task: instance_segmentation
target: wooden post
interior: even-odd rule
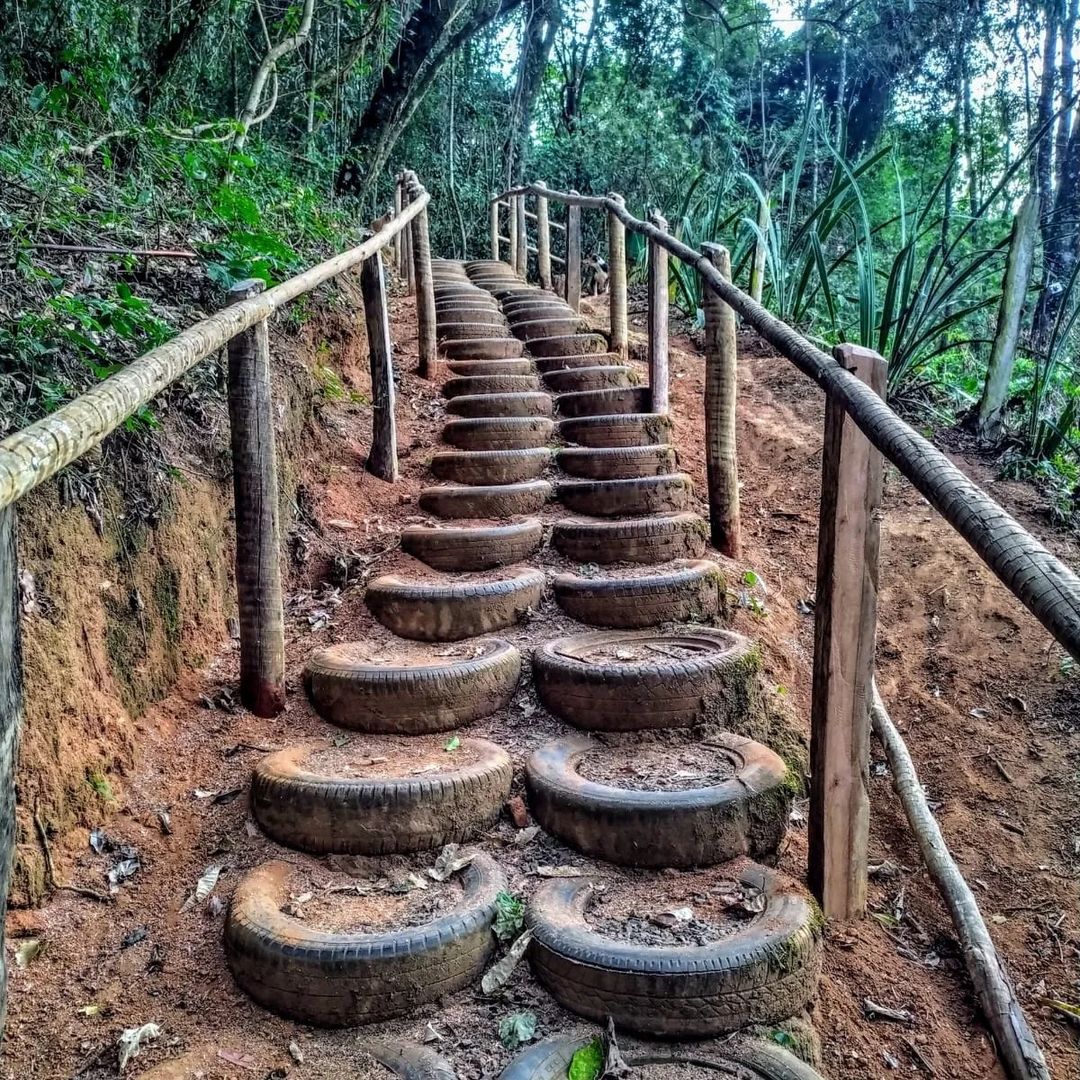
[[[416,288],[416,309],[418,325],[418,372],[422,378],[430,378],[434,376],[437,364],[436,325],[434,286],[432,271],[428,217],[426,207],[413,219],[410,226]],[[409,200],[419,199],[423,191],[414,175],[410,173]]]
[[[751,298],[757,302],[761,302],[764,284],[766,261],[766,249],[764,240],[759,235],[755,241],[749,285]],[[767,200],[759,201],[757,222],[758,228],[763,234],[767,234],[770,227],[770,212]]]
[[[651,399],[651,408],[654,413],[668,414],[669,409],[669,345],[668,341],[669,319],[668,253],[664,247],[650,240],[649,245],[648,294],[649,380]],[[657,209],[649,217],[649,221],[658,228],[667,230],[667,222]]]
[[[404,276],[404,241],[401,231],[395,235],[393,242],[393,250],[396,270],[400,276]],[[395,179],[394,210],[395,217],[401,214],[403,207],[402,177],[399,173]]]
[[[16,768],[23,713],[23,673],[21,648],[20,597],[17,552],[17,517],[14,505],[0,508],[0,1036],[3,1032],[7,1003],[7,973],[4,928],[11,869],[15,848]]]
[[[882,457],[831,397],[826,401],[818,554],[811,732],[811,793],[809,823],[809,883],[827,918],[851,920],[865,913],[867,872],[869,739],[875,640],[879,534],[878,515],[882,494]],[[870,350],[844,343],[833,350],[836,360],[881,395],[886,385],[886,366],[882,357]]]
[[[512,269],[516,269],[517,263],[518,233],[518,223],[515,196],[508,196],[508,234],[509,244],[508,263]]]
[[[490,242],[491,258],[498,262],[500,255],[499,230],[499,204],[497,195],[493,195],[490,204]]]
[[[369,351],[373,406],[372,441],[367,466],[372,474],[393,484],[398,479],[392,346],[382,262],[379,254],[375,253],[361,264],[361,284]]]
[[[705,383],[704,400],[708,488],[711,538],[714,547],[726,556],[738,558],[741,542],[736,429],[737,392],[737,354],[735,312],[702,281],[702,288],[705,322]],[[709,260],[729,282],[731,277],[730,254],[724,246],[704,243],[703,250]]]
[[[581,207],[571,203],[567,208],[566,259],[566,288],[565,300],[574,312],[578,312],[580,308],[581,288]],[[569,193],[576,196],[576,190]]]
[[[516,208],[518,245],[515,268],[518,275],[523,279],[527,279],[528,263],[528,244],[526,218],[526,196],[523,194],[517,197]]]
[[[412,238],[412,230],[411,225],[403,229],[398,235],[402,240],[403,264],[400,268],[400,273],[406,285],[407,295],[415,295],[415,269]],[[408,188],[404,181],[404,173],[403,177],[402,200],[403,209],[408,207],[411,201]]]
[[[552,288],[551,255],[551,236],[548,201],[546,197],[536,196],[537,252],[538,274],[542,289],[548,290]]]
[[[608,211],[608,268],[609,308],[609,349],[624,359],[628,356],[627,287],[627,275],[625,241],[625,226],[614,212]],[[608,198],[620,204],[624,202],[621,195],[609,193]]]
[[[280,563],[280,532],[267,322],[263,320],[232,338],[228,346],[228,392],[232,450],[236,536],[236,573],[240,631],[240,691],[242,703],[258,716],[275,717],[284,708],[284,623]],[[262,291],[262,282],[246,280],[230,289],[229,303],[244,300]]]

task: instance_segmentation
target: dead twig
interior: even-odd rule
[[[36,812],[33,818],[36,830],[42,847],[45,864],[46,882],[53,891],[68,891],[94,900],[100,903],[110,904],[114,902],[111,896],[84,887],[60,883],[56,880],[55,869],[45,827],[39,816]]]
[[[936,1075],[933,1067],[927,1060],[918,1047],[913,1041],[905,1036],[902,1036],[902,1040],[906,1046],[919,1067],[925,1072],[927,1076],[932,1077]]]

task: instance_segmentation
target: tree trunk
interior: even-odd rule
[[[504,149],[504,159],[507,164],[507,186],[515,186],[523,181],[528,157],[528,136],[535,104],[561,19],[560,0],[531,0],[522,43],[509,130]]]

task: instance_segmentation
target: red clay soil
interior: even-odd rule
[[[263,838],[250,820],[246,795],[251,767],[261,753],[327,731],[305,700],[299,677],[310,649],[339,640],[391,640],[363,609],[361,581],[414,563],[396,551],[396,532],[412,519],[441,417],[436,388],[412,376],[416,336],[410,304],[394,302],[401,381],[398,412],[403,479],[394,487],[363,473],[369,411],[343,401],[323,407],[329,437],[304,461],[313,556],[297,578],[332,560],[349,571],[345,588],[292,586],[288,606],[288,709],[273,722],[199,703],[237,680],[235,646],[143,717],[135,767],[123,778],[124,804],[104,828],[116,842],[136,846],[142,866],[108,904],[60,891],[38,912],[12,912],[8,932],[44,938],[46,950],[12,973],[3,1078],[116,1077],[116,1040],[122,1029],[153,1021],[164,1030],[128,1068],[127,1076],[173,1060],[170,1077],[288,1077],[292,1080],[387,1076],[362,1055],[368,1036],[435,1040],[464,1080],[495,1076],[511,1056],[496,1039],[499,1019],[523,1008],[538,1014],[540,1036],[580,1024],[541,991],[523,965],[494,999],[470,988],[411,1017],[360,1031],[326,1032],[282,1020],[256,1007],[236,988],[223,962],[219,905],[182,907],[208,865],[225,866],[214,894],[226,901],[245,870],[283,852]],[[910,746],[955,856],[972,884],[1058,1079],[1080,1078],[1077,1032],[1039,1005],[1042,997],[1077,1001],[1080,820],[1075,682],[1048,637],[908,485],[889,470],[883,524],[878,670],[882,693]],[[928,880],[875,745],[872,809],[870,917],[856,926],[828,927],[825,974],[811,1017],[823,1043],[822,1072],[833,1080],[918,1076],[964,1079],[1002,1077],[988,1033],[979,1019],[946,911]],[[801,611],[813,594],[822,412],[820,393],[754,339],[743,337],[740,431],[745,566],[767,585],[766,616],[738,609],[733,627],[764,642],[770,678],[806,721],[809,704],[813,620]],[[702,357],[688,341],[679,340],[672,354],[674,435],[684,467],[703,490]],[[544,834],[516,845],[517,829],[505,818],[483,839],[520,895],[535,889],[538,868],[585,861]],[[523,752],[563,728],[546,716],[525,678],[509,710],[468,730],[506,745],[519,764]],[[100,890],[121,853],[96,854],[81,829],[53,842],[57,879]],[[1071,564],[1080,564],[1074,542],[1047,529],[1030,489],[995,483],[990,489]],[[331,883],[345,873],[375,878],[387,869],[371,860],[316,860],[285,852],[310,882]],[[524,644],[569,631],[550,598],[530,624],[505,635]],[[640,888],[642,910],[655,911],[666,891],[648,874],[602,867],[602,877]],[[806,843],[798,807],[780,868],[804,878]],[[868,1018],[866,1001],[912,1013],[910,1024]],[[345,372],[363,393],[363,365],[354,356]],[[987,483],[985,470],[957,461]]]

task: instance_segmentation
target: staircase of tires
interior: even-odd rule
[[[493,926],[507,881],[492,843],[476,851],[511,796],[516,762],[495,742],[467,735],[467,725],[510,709],[530,677],[540,702],[570,732],[543,743],[524,761],[524,789],[532,818],[554,840],[595,861],[593,874],[532,879],[527,885],[528,962],[537,981],[567,1010],[628,1035],[623,1052],[632,1065],[679,1061],[736,1076],[797,1080],[819,1075],[772,1040],[731,1033],[763,1030],[800,1014],[814,994],[820,966],[820,920],[804,891],[769,868],[784,834],[793,790],[784,761],[766,746],[736,734],[759,680],[757,647],[721,626],[726,602],[723,573],[705,556],[707,526],[690,507],[691,483],[678,469],[666,417],[650,412],[649,391],[563,301],[520,280],[506,264],[434,262],[439,345],[447,361],[445,444],[430,462],[435,483],[418,500],[430,522],[405,529],[400,542],[418,570],[372,579],[363,598],[375,619],[404,641],[394,663],[356,643],[318,650],[304,672],[308,691],[329,735],[267,756],[254,769],[251,794],[254,819],[273,842],[314,855],[386,856],[419,853],[458,859],[442,869],[456,889],[451,907],[416,925],[365,934],[321,929],[289,908],[291,864],[271,861],[249,873],[234,893],[225,928],[226,957],[237,982],[256,1002],[288,1018],[320,1026],[358,1026],[404,1016],[478,982],[499,953]],[[739,897],[738,913],[691,942],[651,927],[644,940],[613,930],[605,911],[632,910],[635,885],[676,877],[695,905],[722,911]],[[564,1077],[572,1054],[595,1034],[574,1029],[528,1047],[503,1073],[509,1079]],[[454,1076],[449,1064],[428,1046],[380,1042],[376,1055],[401,1076]],[[541,629],[530,656],[506,639],[542,611],[585,625],[556,637]],[[387,749],[356,767],[334,730],[365,733]],[[676,764],[686,753],[709,762],[705,781],[679,782]]]

